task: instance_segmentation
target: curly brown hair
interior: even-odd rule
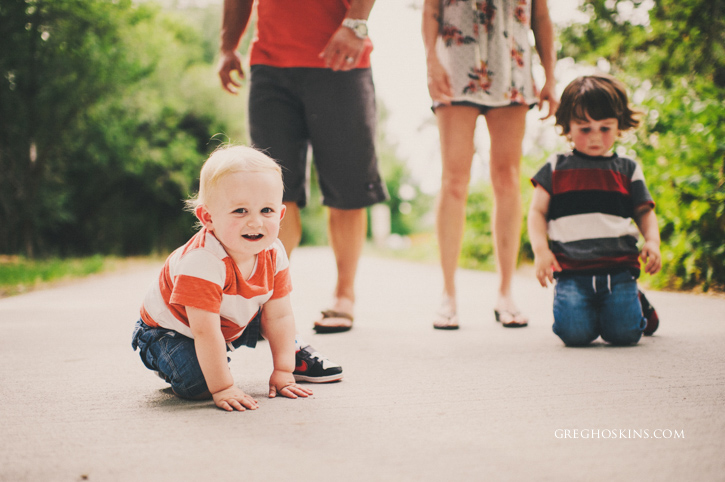
[[[564,136],[569,133],[571,120],[587,121],[587,116],[594,120],[613,118],[618,119],[618,130],[623,131],[635,128],[639,125],[640,112],[630,108],[625,84],[619,80],[607,74],[595,74],[579,77],[571,82],[565,89],[562,95],[560,104],[555,115],[557,125],[562,127]]]

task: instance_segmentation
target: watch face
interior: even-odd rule
[[[365,39],[368,35],[368,30],[367,25],[365,20],[361,20],[351,19],[346,18],[343,21],[342,25],[352,30],[358,38]]]

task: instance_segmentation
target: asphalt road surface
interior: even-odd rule
[[[532,320],[526,329],[504,329],[493,320],[495,274],[464,270],[459,275],[461,330],[449,332],[431,329],[441,287],[437,266],[364,256],[359,269],[357,311],[353,330],[343,334],[314,335],[311,323],[329,300],[335,276],[333,257],[328,248],[302,248],[292,254],[293,304],[300,334],[317,349],[344,367],[344,381],[312,386],[314,397],[296,400],[266,398],[271,359],[267,343],[233,352],[230,367],[238,385],[261,402],[258,411],[227,413],[209,403],[176,400],[164,382],[145,369],[129,341],[145,289],[155,280],[160,265],[141,266],[0,300],[0,481],[203,481],[220,480],[273,481],[536,481],[540,480],[641,481],[725,481],[725,298],[651,291],[647,294],[662,319],[659,330],[633,347],[618,348],[599,343],[587,348],[565,348],[552,332],[552,289],[542,289],[533,277],[522,274],[514,280],[518,302]]]

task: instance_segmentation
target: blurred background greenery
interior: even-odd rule
[[[196,190],[199,168],[208,154],[222,142],[247,143],[245,102],[231,102],[221,91],[215,72],[221,9],[219,5],[178,8],[128,0],[3,0],[0,4],[0,256],[0,273],[17,260],[77,257],[163,255],[183,243],[193,234],[194,219],[183,210],[183,201]],[[662,231],[664,266],[662,273],[644,280],[656,288],[725,290],[725,24],[724,1],[672,0],[583,0],[581,9],[588,14],[588,23],[574,23],[559,31],[559,57],[586,64],[605,66],[628,84],[645,118],[635,137],[624,141],[622,147],[641,161],[655,201]],[[430,215],[434,198],[423,193],[385,134],[386,108],[379,103],[378,152],[389,191],[390,229],[399,255],[437,259]],[[480,182],[471,186],[462,266],[491,269],[492,257],[489,214],[492,198],[489,184]],[[325,244],[325,216],[314,182],[309,206],[303,211],[303,244]],[[522,186],[550,153],[524,158]],[[648,22],[635,22],[627,12],[644,7],[649,9]],[[525,230],[522,235],[522,262],[531,261],[531,252]],[[525,206],[532,191],[524,188]],[[249,46],[248,35],[241,50]]]

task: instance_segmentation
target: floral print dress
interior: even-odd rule
[[[538,100],[531,70],[532,49],[529,38],[531,27],[531,5],[534,0],[441,0],[441,28],[436,47],[439,59],[451,78],[453,93],[453,103],[470,103],[487,107],[498,107],[513,104],[534,105]]]

